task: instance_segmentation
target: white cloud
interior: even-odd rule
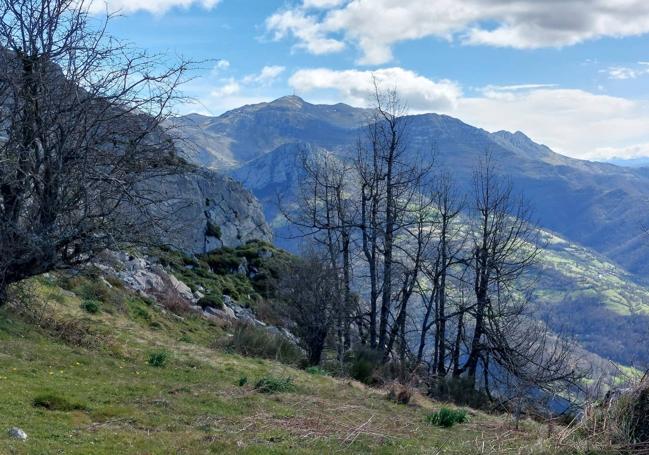
[[[229,79],[225,84],[214,89],[209,93],[213,97],[222,97],[231,96],[237,94],[241,91],[241,86],[237,81],[233,79]]]
[[[644,75],[649,74],[649,63],[645,62],[638,62],[638,66],[634,68],[628,67],[617,66],[613,66],[601,71],[601,72],[607,73],[610,79],[620,80],[635,79]]]
[[[346,46],[343,42],[336,39],[326,37],[326,33],[318,22],[316,18],[309,16],[302,10],[293,10],[289,9],[275,14],[270,17],[266,21],[266,26],[268,30],[272,31],[276,40],[282,39],[290,35],[294,35],[298,40],[297,48],[302,48],[313,54],[318,55],[341,51]]]
[[[219,59],[216,64],[215,63],[214,69],[221,70],[225,70],[229,68],[230,67],[230,63],[228,60],[224,59]]]
[[[559,88],[538,88],[529,90],[497,91],[485,89],[481,96],[461,98],[456,109],[447,113],[457,116],[466,122],[493,131],[504,129],[511,131],[520,130],[538,142],[544,143],[559,153],[578,158],[589,159],[602,159],[631,156],[637,152],[636,145],[649,142],[649,106],[629,99],[587,92],[583,90]]]
[[[285,70],[285,66],[280,66],[274,65],[272,66],[267,66],[263,67],[260,73],[246,76],[243,79],[243,83],[248,84],[254,83],[258,83],[263,85],[273,83]]]
[[[303,6],[306,8],[329,8],[338,6],[344,3],[346,0],[304,0]]]
[[[94,13],[101,13],[106,11],[113,12],[119,11],[126,13],[130,13],[138,11],[146,11],[155,14],[163,14],[172,9],[177,7],[188,8],[195,5],[208,9],[214,8],[221,0],[91,0],[90,7],[90,11]]]
[[[638,144],[625,147],[603,147],[596,150],[594,157],[601,160],[622,159],[626,159],[645,158],[649,157],[649,141],[648,143]]]
[[[390,88],[397,88],[404,101],[412,111],[427,111],[454,108],[461,94],[461,90],[457,84],[449,80],[433,81],[408,70],[396,67],[377,70],[373,72],[356,70],[336,71],[324,68],[300,70],[293,74],[289,80],[289,85],[299,93],[310,93],[323,90],[335,90],[344,101],[350,104],[358,106],[367,106],[372,104],[373,85],[372,78],[374,76],[381,87]]]
[[[346,1],[324,0],[305,0],[301,6],[279,11],[267,19],[266,25],[277,40],[292,35],[297,39],[297,46],[315,54],[338,52],[344,49],[346,43],[352,43],[362,50],[361,63],[380,64],[392,60],[392,46],[398,42],[430,37],[459,41],[465,44],[511,47],[520,49],[569,46],[591,39],[640,35],[649,32],[649,3],[645,0],[402,0],[356,0]],[[308,10],[317,6],[317,12]]]

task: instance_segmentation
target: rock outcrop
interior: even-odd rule
[[[239,183],[231,178],[207,169],[196,169],[191,172],[163,177],[159,180],[160,188],[161,210],[165,212],[165,226],[160,233],[163,241],[187,253],[196,254],[205,253],[224,246],[235,247],[252,240],[272,241],[272,231],[266,222],[259,202]]]

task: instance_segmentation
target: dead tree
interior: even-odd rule
[[[353,190],[353,180],[352,170],[344,163],[328,153],[307,154],[305,150],[300,157],[302,171],[298,185],[297,210],[282,209],[286,218],[303,231],[304,235],[322,246],[327,253],[331,269],[338,272],[341,279],[333,283],[338,286],[336,297],[336,334],[338,358],[341,362],[345,352],[351,345],[351,327],[356,300],[352,294],[352,231],[355,225],[354,205],[350,200]]]
[[[417,223],[417,214],[413,207],[417,196],[422,190],[422,183],[426,181],[432,165],[424,166],[408,148],[408,120],[405,106],[401,101],[396,90],[383,90],[375,83],[375,103],[373,113],[368,125],[366,138],[359,141],[355,163],[356,172],[359,178],[358,214],[361,246],[370,281],[369,314],[370,345],[375,348],[387,359],[393,332],[391,321],[395,307],[402,305],[404,296],[408,300],[412,292],[408,290],[404,294],[398,285],[395,269],[404,258],[404,251],[413,248],[407,245],[413,238],[406,230]],[[417,261],[417,269],[422,265]]]
[[[441,378],[446,375],[447,343],[447,323],[450,318],[459,316],[459,313],[449,314],[447,304],[451,274],[453,268],[461,264],[462,256],[466,241],[466,233],[460,218],[465,204],[465,200],[455,187],[452,177],[447,173],[442,173],[436,180],[436,186],[431,198],[433,202],[434,214],[435,240],[425,252],[424,261],[422,271],[425,279],[420,289],[420,295],[424,302],[424,312],[419,331],[419,343],[416,356],[416,366],[422,362],[429,332],[434,327],[434,346],[430,371]]]
[[[146,181],[178,171],[179,165],[171,139],[160,128],[177,97],[177,87],[183,80],[189,67],[186,62],[164,70],[160,59],[132,50],[106,34],[106,28],[90,22],[85,2],[81,0],[0,0],[0,295],[12,283],[50,270],[83,262],[102,249],[140,238],[155,224],[155,215],[150,208],[154,200],[153,185],[146,190]]]
[[[473,333],[470,338],[467,359],[459,373],[466,373],[467,378],[474,384],[479,362],[483,354],[491,347],[503,342],[492,338],[496,336],[507,336],[508,331],[495,331],[490,329],[507,319],[521,314],[526,300],[517,298],[517,293],[524,290],[522,278],[534,262],[539,252],[538,232],[531,222],[529,208],[523,199],[513,195],[511,183],[497,176],[493,157],[487,152],[474,173],[474,214],[472,232],[470,265],[473,276],[474,305],[469,311],[473,320]]]

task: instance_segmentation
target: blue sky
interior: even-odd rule
[[[441,112],[489,130],[518,130],[566,155],[590,159],[649,156],[649,58],[649,2],[634,0],[159,0],[108,0],[108,8],[121,10],[123,16],[111,21],[110,33],[152,51],[207,61],[185,89],[197,102],[179,107],[181,111],[216,115],[240,105],[261,102],[294,93],[312,102],[344,102],[360,106],[368,104],[372,73],[383,85],[396,86],[412,112]]]

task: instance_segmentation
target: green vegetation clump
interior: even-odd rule
[[[160,251],[160,258],[161,264],[166,267],[180,280],[189,286],[192,291],[200,290],[203,294],[216,296],[227,295],[243,305],[252,305],[261,298],[254,288],[250,279],[243,275],[233,274],[229,269],[222,274],[215,273],[203,257],[197,258],[187,256],[177,252],[169,251]],[[234,266],[236,271],[239,265],[238,261]]]
[[[248,357],[255,357],[273,360],[289,365],[298,365],[304,358],[303,352],[288,339],[280,335],[276,335],[269,333],[265,330],[246,323],[239,323],[235,326],[233,335],[229,340],[225,347],[229,350]]]
[[[101,303],[95,300],[84,300],[81,304],[81,308],[87,312],[91,314],[98,314],[101,308]]]
[[[214,294],[210,294],[205,296],[198,300],[197,304],[203,308],[211,307],[219,309],[223,309],[224,305],[223,298],[219,295]]]
[[[374,380],[376,370],[380,362],[380,354],[376,351],[366,348],[358,348],[353,354],[349,367],[349,373],[352,378],[366,384],[371,384]]]
[[[116,309],[123,309],[126,299],[124,290],[115,286],[100,278],[99,274],[92,269],[88,269],[82,274],[71,276],[65,276],[60,279],[60,284],[63,288],[68,290],[79,296],[82,300],[99,302]]]
[[[433,384],[429,389],[428,394],[437,400],[451,402],[461,406],[467,406],[477,409],[489,409],[491,405],[491,401],[487,395],[483,390],[477,390],[473,385],[471,381],[465,378],[450,378],[448,379],[442,379]]]
[[[466,410],[454,410],[444,407],[442,407],[439,411],[431,413],[426,417],[426,421],[431,424],[445,428],[449,428],[457,424],[467,423],[468,417]]]
[[[60,411],[67,412],[77,410],[87,410],[86,406],[77,402],[71,401],[64,397],[53,393],[44,393],[35,397],[33,401],[33,407],[43,408],[52,411]]]
[[[257,392],[268,394],[280,393],[289,392],[295,391],[295,386],[292,378],[288,377],[284,378],[279,378],[272,376],[262,377],[255,385],[254,388]]]
[[[330,376],[331,374],[326,370],[318,366],[310,366],[305,369],[306,372],[312,375],[319,376]]]
[[[220,226],[217,225],[211,221],[208,221],[206,229],[206,236],[214,237],[220,240],[222,236],[222,232]]]
[[[166,351],[158,351],[150,353],[148,360],[148,365],[159,368],[165,367],[167,363],[169,355]]]

